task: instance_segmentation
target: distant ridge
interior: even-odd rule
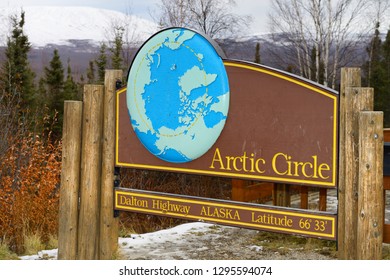
[[[103,41],[107,41],[113,38],[113,26],[117,25],[124,26],[128,26],[128,31],[124,40],[129,42],[144,41],[150,36],[158,30],[157,24],[134,15],[129,15],[119,12],[110,10],[87,7],[69,7],[29,6],[22,9],[25,11],[25,31],[29,38],[30,42],[34,48],[44,47],[48,45],[65,45],[72,46],[74,42],[80,40],[87,41],[91,44],[96,45]],[[9,18],[12,15],[20,15],[21,8],[0,8],[0,46],[5,46],[7,36],[11,30]]]

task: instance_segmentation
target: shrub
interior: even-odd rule
[[[59,188],[61,167],[61,143],[57,142],[43,141],[37,136],[30,134],[23,138],[10,139],[9,148],[1,160],[0,165],[0,236],[6,237],[12,250],[18,253],[22,253],[24,249],[25,236],[28,236],[40,233],[41,242],[48,243],[50,236],[57,233],[58,219]]]

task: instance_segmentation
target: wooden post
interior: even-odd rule
[[[345,121],[345,148],[344,152],[345,160],[344,190],[345,194],[344,201],[344,212],[345,216],[344,221],[344,229],[347,234],[344,235],[344,259],[357,259],[357,227],[358,205],[358,189],[359,167],[359,115],[360,111],[373,110],[373,88],[346,88],[345,93],[346,100],[345,113],[346,118]]]
[[[82,111],[82,101],[65,101],[64,106],[64,119],[63,126],[62,149],[62,163],[61,182],[60,193],[59,216],[58,249],[58,260],[75,260],[77,257],[78,211],[79,196],[80,176],[81,139]]]
[[[289,207],[290,207],[291,202],[291,198],[289,190],[289,185],[280,183],[276,183],[274,189],[274,205],[278,206]]]
[[[83,130],[81,168],[80,204],[78,243],[78,259],[98,259],[99,231],[100,199],[101,164],[102,129],[103,107],[103,93],[104,87],[99,85],[84,85]]]
[[[122,79],[122,70],[106,70],[105,77],[104,110],[103,133],[103,141],[101,185],[101,201],[100,224],[100,246],[99,259],[112,259],[117,250],[118,240],[118,232],[119,228],[118,219],[114,217],[114,179],[115,157],[115,129],[116,81]]]
[[[345,228],[345,188],[346,184],[345,180],[346,170],[346,158],[345,153],[346,145],[345,141],[346,137],[346,107],[347,103],[346,98],[346,88],[351,87],[361,87],[361,75],[360,68],[341,68],[341,75],[340,98],[339,100],[340,104],[340,109],[339,120],[340,124],[339,129],[339,172],[338,195],[338,251],[340,259],[345,259],[344,239],[346,235]]]
[[[244,190],[246,185],[246,183],[244,180],[238,179],[232,179],[231,184],[232,182],[232,200],[244,202],[245,200]]]
[[[327,189],[323,188],[320,188],[319,193],[319,211],[326,211],[327,207]]]
[[[360,160],[359,167],[359,186],[358,221],[357,244],[359,248],[357,252],[357,259],[372,260],[377,260],[382,258],[383,224],[384,199],[383,194],[383,147],[384,143],[383,138],[383,112],[361,112],[359,115],[359,156]]]
[[[308,199],[309,194],[308,187],[306,186],[301,186],[300,189],[301,189],[300,194],[301,201],[300,206],[301,209],[307,209],[309,208]]]

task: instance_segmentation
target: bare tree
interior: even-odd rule
[[[159,12],[158,16],[158,23],[162,28],[169,27],[188,27],[191,21],[191,17],[188,9],[188,5],[189,1],[187,0],[161,0],[161,3],[157,4]]]
[[[143,39],[139,36],[143,36],[139,33],[139,26],[142,22],[140,23],[133,14],[131,6],[129,5],[126,10],[124,14],[118,17],[110,18],[107,23],[107,28],[104,32],[108,49],[111,53],[111,60],[113,60],[110,66],[115,68],[119,67],[127,70],[129,66],[130,66],[134,52],[134,48],[135,50]],[[152,30],[150,31],[155,31],[151,26]]]
[[[372,29],[373,30],[375,29],[378,23],[382,23],[386,18],[386,15],[388,18],[390,7],[390,0],[367,0],[368,3],[369,1],[369,8],[370,8],[367,13],[367,19],[370,21],[368,22]]]
[[[236,2],[233,0],[161,0],[161,2],[158,6],[159,13],[157,16],[157,21],[162,28],[175,26],[178,27],[186,27],[201,31],[213,38],[220,38],[230,36],[236,34],[252,22],[252,18],[249,16],[241,16],[233,12]]]
[[[284,34],[287,42],[286,47],[292,49],[301,76],[309,78],[314,77],[315,81],[320,82],[322,76],[324,86],[336,87],[336,74],[347,58],[348,53],[359,41],[357,37],[364,29],[358,30],[356,28],[361,20],[364,12],[369,3],[363,0],[272,0],[272,11],[269,16],[271,32],[279,34]],[[363,28],[360,24],[358,28]]]

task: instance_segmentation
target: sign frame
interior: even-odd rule
[[[330,180],[312,179],[304,179],[296,177],[292,174],[289,176],[281,176],[275,173],[271,174],[246,173],[231,171],[223,171],[206,167],[204,163],[202,168],[193,167],[193,162],[183,164],[172,164],[158,159],[151,164],[142,162],[129,162],[120,158],[120,152],[123,148],[121,141],[123,133],[120,131],[123,126],[121,122],[123,118],[124,96],[126,92],[126,87],[117,91],[116,120],[116,141],[115,164],[119,167],[126,167],[140,169],[144,169],[193,174],[214,176],[243,179],[281,183],[286,183],[328,188],[337,188],[338,164],[338,150],[339,94],[335,91],[308,80],[285,72],[261,65],[235,60],[226,60],[225,58],[224,63],[225,67],[233,68],[233,71],[240,70],[249,71],[255,75],[260,74],[264,76],[286,82],[287,84],[296,85],[307,91],[312,92],[331,102],[331,108],[327,111],[332,111],[331,122],[331,129],[328,124],[328,131],[331,131],[332,135],[327,136],[329,144],[323,150],[331,150],[330,159],[325,166],[331,170]],[[320,159],[308,157],[306,162],[298,162],[298,164],[305,164],[309,166],[315,163],[321,167]],[[220,137],[223,138],[225,131],[234,117],[229,114],[225,128]],[[141,144],[134,149],[136,150],[143,149],[145,157],[149,157],[147,150]],[[218,139],[215,145],[210,149],[215,151],[219,144],[220,139]],[[287,157],[289,153],[281,152],[279,158]],[[234,103],[236,92],[231,92],[231,98]],[[266,158],[269,170],[271,163],[271,158]],[[127,128],[125,134],[133,133],[130,128]],[[132,141],[133,148],[137,139],[134,132],[134,137],[132,136],[136,141]],[[242,154],[237,154],[236,157],[242,157]],[[248,158],[251,151],[247,151]],[[208,158],[213,157],[208,154]],[[199,162],[199,160],[195,160],[194,162]]]
[[[134,189],[116,188],[114,196],[115,198],[115,210],[127,211],[190,220],[209,222],[244,228],[299,235],[309,237],[313,237],[330,240],[336,240],[337,230],[337,214],[326,212],[315,211],[265,205],[250,203],[242,203],[233,201],[178,195]]]

